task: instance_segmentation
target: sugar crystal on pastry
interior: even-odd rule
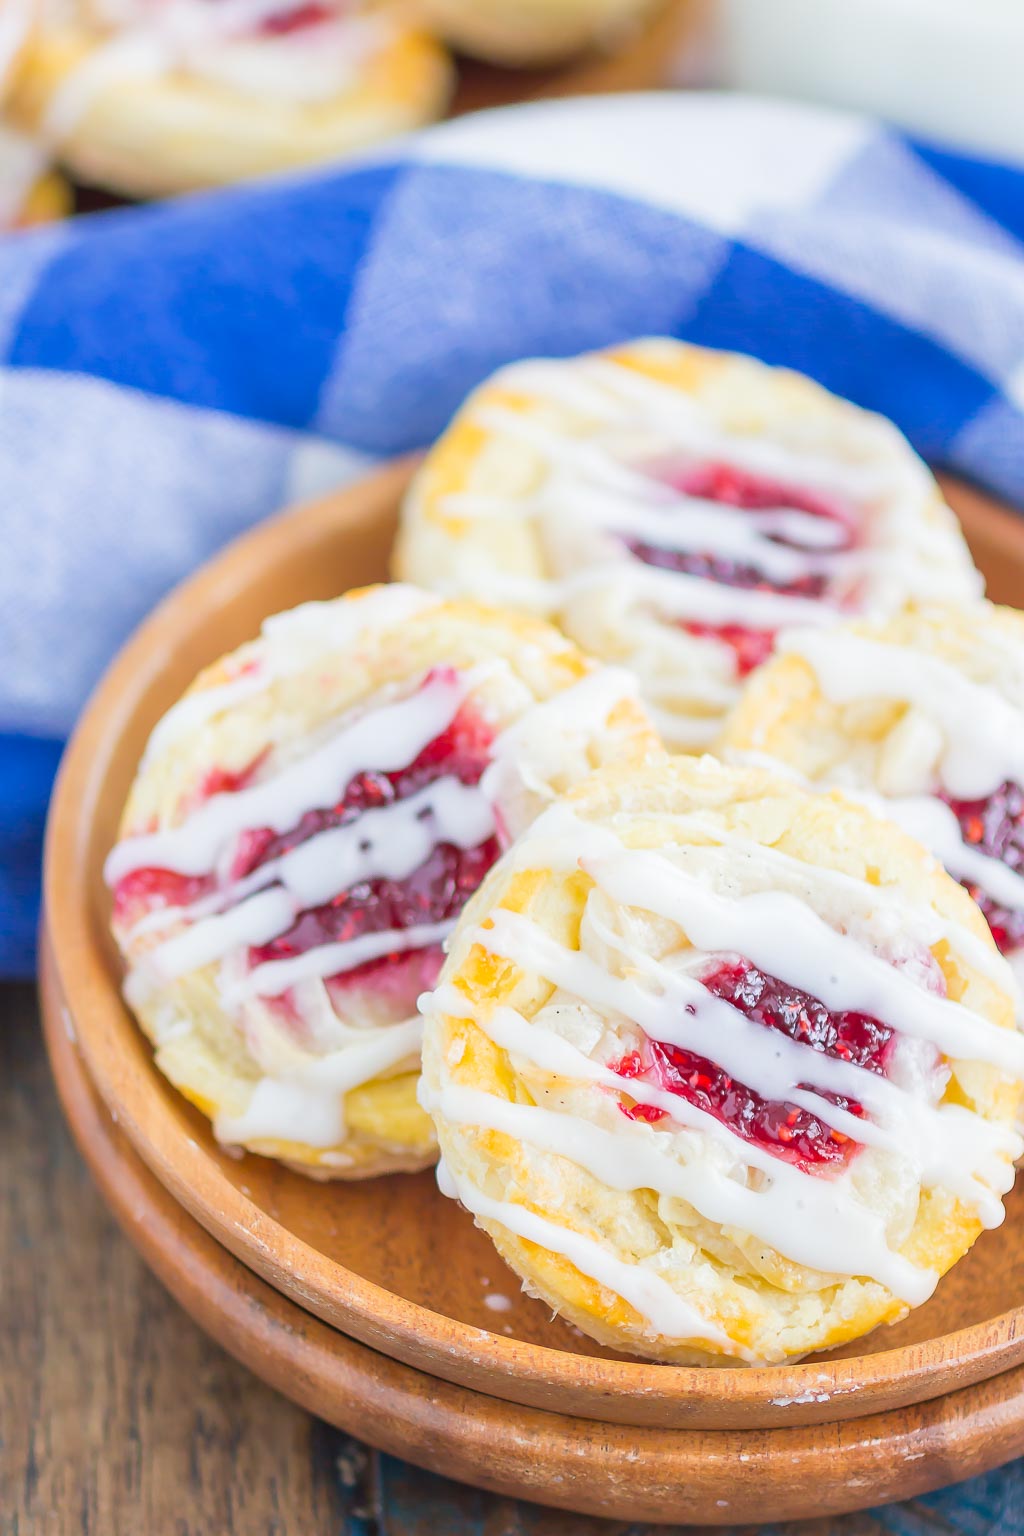
[[[718,1364],[780,1361],[850,1340],[922,1303],[984,1227],[998,1225],[1021,1141],[1014,1128],[1024,1060],[1007,970],[970,899],[913,840],[837,795],[815,796],[763,771],[724,768],[712,760],[665,759],[628,774],[604,769],[543,815],[502,859],[462,914],[439,986],[427,1000],[422,1100],[437,1122],[446,1183],[493,1239],[529,1290],[601,1342],[658,1359]]]
[[[778,630],[796,625],[830,626],[847,614],[899,611],[914,596],[974,596],[980,585],[957,526],[928,471],[891,423],[838,399],[803,377],[741,357],[656,338],[577,358],[513,363],[477,390],[433,449],[407,497],[395,563],[398,574],[450,594],[478,592],[551,618],[592,654],[633,668],[670,744],[690,749],[712,741],[745,676],[770,654]]]
[[[149,742],[106,873],[113,892],[113,929],[128,963],[124,994],[157,1046],[157,1065],[212,1118],[219,1138],[280,1156],[311,1171],[359,1174],[422,1165],[433,1158],[432,1128],[414,1100],[420,1030],[415,999],[438,978],[444,940],[505,843],[558,792],[619,753],[634,760],[658,748],[627,675],[596,667],[544,624],[467,604],[446,604],[407,587],[373,589],[269,619],[260,638],[207,671],[158,725]]]

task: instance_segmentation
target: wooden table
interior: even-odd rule
[[[0,1160],[5,1188],[0,1210],[0,1536],[475,1536],[643,1536],[642,1528],[567,1515],[470,1490],[372,1452],[278,1397],[198,1330],[150,1275],[109,1216],[64,1129],[41,1044],[34,990],[25,985],[0,987]],[[774,1528],[772,1536],[864,1536],[964,1532],[1013,1536],[1024,1529],[1024,1479],[1010,1475],[986,1510],[983,1493],[962,1506],[950,1495],[884,1513]]]

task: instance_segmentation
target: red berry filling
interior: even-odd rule
[[[456,777],[467,786],[477,784],[488,764],[492,735],[484,723],[468,709],[462,709],[444,732],[427,745],[410,766],[390,773],[362,772],[347,785],[335,805],[307,812],[294,829],[280,835],[267,828],[249,831],[242,836],[231,872],[232,879],[239,879],[322,831],[351,823],[366,811],[385,807],[411,797],[441,777]],[[427,681],[441,675],[438,668]]]
[[[262,34],[270,36],[281,36],[291,34],[307,27],[325,22],[337,13],[337,7],[311,0],[311,3],[304,4],[292,10],[286,10],[268,17],[260,24],[258,31]]]
[[[203,876],[189,876],[158,868],[142,868],[130,872],[119,881],[114,892],[114,916],[119,925],[129,927],[147,912],[162,909],[188,906],[213,890],[213,879]]]
[[[769,658],[774,646],[774,632],[750,629],[740,625],[730,624],[719,626],[686,621],[682,626],[688,632],[700,638],[713,638],[730,646],[734,652],[738,677],[745,677]]]
[[[424,863],[405,879],[373,878],[342,892],[325,905],[302,912],[290,929],[270,942],[249,950],[250,964],[290,957],[327,943],[344,942],[368,934],[448,921],[457,916],[501,852],[498,836],[467,849],[445,842],[436,845]],[[269,828],[250,829],[241,835],[229,875],[233,882],[241,879],[322,831],[356,822],[363,812],[404,801],[442,777],[455,777],[468,786],[477,785],[489,763],[493,733],[472,709],[463,706],[449,726],[423,749],[411,764],[394,772],[361,772],[350,781],[332,806],[308,811],[293,829],[279,834]],[[115,891],[115,907],[120,915],[137,902],[149,910],[156,906],[185,905],[217,889],[213,876],[185,877],[164,869],[140,869],[124,877]],[[400,958],[412,979],[419,977],[408,1003],[423,986],[424,964],[429,986],[440,966],[441,948],[433,945],[423,961],[417,952],[404,951],[381,957],[333,979],[333,985],[364,985],[372,975]],[[255,773],[255,764],[243,774],[231,775],[214,770],[203,782],[205,796],[240,788]],[[425,685],[443,673],[438,669],[425,680]]]
[[[322,906],[304,911],[288,931],[249,952],[252,965],[293,957],[323,944],[351,941],[365,935],[454,920],[500,854],[499,838],[494,836],[466,850],[449,843],[438,843],[422,865],[403,881],[382,877],[361,882]],[[277,835],[266,829],[249,833],[232,874],[239,878],[319,832],[356,821],[364,811],[404,801],[440,777],[455,776],[468,786],[478,783],[489,762],[490,733],[474,713],[463,708],[449,727],[429,744],[408,767],[389,773],[361,773],[348,784],[335,806],[308,812],[293,831]],[[373,974],[399,960],[408,961],[409,951],[400,951],[366,963],[333,979],[334,986],[365,985]],[[437,959],[431,973],[440,967],[440,946],[431,946]]]
[[[365,935],[455,919],[501,852],[495,836],[467,851],[450,844],[437,844],[424,864],[405,880],[375,879],[358,884],[322,906],[304,911],[289,931],[249,952],[253,963],[288,958],[324,944],[349,941]],[[366,966],[357,968],[361,978],[365,976]]]
[[[855,1145],[848,1136],[824,1124],[815,1114],[791,1103],[768,1100],[733,1078],[709,1058],[653,1039],[623,1058],[613,1069],[623,1077],[642,1080],[678,1096],[715,1117],[745,1139],[790,1162],[809,1169],[842,1163],[852,1153]],[[782,1033],[825,1054],[883,1075],[893,1031],[872,1016],[852,1011],[830,1011],[821,1001],[742,960],[719,962],[700,979],[710,994],[726,1001],[754,1022]],[[666,1118],[666,1113],[652,1105],[619,1103],[626,1117],[656,1123]],[[865,1113],[860,1103],[833,1093],[820,1095],[859,1119]]]
[[[1008,780],[987,797],[971,800],[958,800],[943,792],[939,795],[956,815],[964,843],[985,855],[997,859],[1012,870],[1020,872],[1024,863],[1024,789]],[[988,922],[995,941],[1001,952],[1008,953],[1024,943],[1024,910],[1008,908],[998,902],[972,881],[965,879],[961,883],[980,907]]]
[[[686,495],[749,511],[796,510],[834,522],[842,529],[843,537],[830,547],[829,554],[851,549],[855,540],[852,519],[843,509],[812,493],[724,464],[713,464],[659,473],[657,478]],[[801,597],[812,601],[826,596],[829,577],[821,570],[786,581],[771,579],[755,565],[708,552],[672,550],[622,534],[623,541],[637,559],[658,568],[692,575],[726,586]],[[773,648],[774,632],[733,624],[719,626],[687,622],[681,626],[696,636],[716,638],[731,646],[736,656],[738,674],[744,676],[765,660]],[[821,551],[780,534],[766,534],[775,544],[813,554]]]

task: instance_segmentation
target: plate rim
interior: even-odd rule
[[[129,1093],[116,1037],[125,1024],[142,1041],[108,966],[109,948],[94,932],[87,873],[92,812],[102,791],[104,763],[177,636],[196,633],[188,617],[245,588],[284,534],[292,551],[315,550],[323,540],[392,513],[417,461],[410,456],[377,468],[330,496],[286,510],[229,544],[170,593],[130,636],[98,683],[65,750],[50,808],[44,857],[44,903],[54,962],[88,1072],[101,1097],[153,1174],[207,1231],[264,1280],[342,1332],[420,1371],[521,1404],[547,1409],[566,1392],[587,1403],[586,1414],[609,1423],[777,1427],[845,1420],[932,1398],[1024,1363],[1024,1305],[949,1334],[865,1355],[760,1368],[702,1368],[582,1355],[481,1330],[402,1297],[323,1254],[276,1220],[222,1173],[205,1147],[176,1123],[147,1044],[144,1065]],[[1024,547],[1024,525],[979,492],[954,485],[958,502],[986,534],[1015,535]]]

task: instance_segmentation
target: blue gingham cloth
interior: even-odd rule
[[[927,459],[953,467],[1024,505],[1024,173],[916,143],[863,118],[734,96],[665,94],[550,103],[499,111],[433,128],[344,169],[97,217],[0,240],[0,974],[29,968],[36,915],[39,847],[47,793],[63,739],[111,653],[165,590],[226,540],[287,502],[358,475],[373,459],[429,442],[474,383],[517,355],[570,353],[645,333],[666,333],[801,368],[841,394],[892,415]]]

